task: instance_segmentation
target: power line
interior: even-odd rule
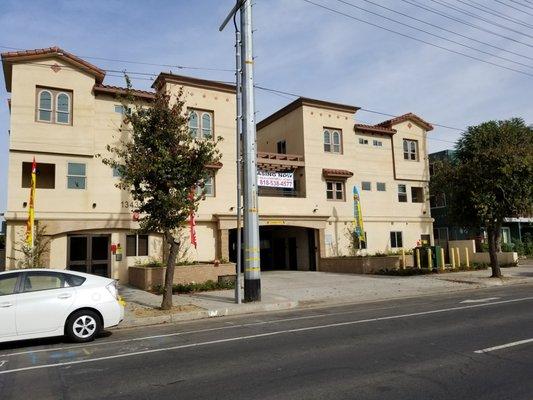
[[[515,42],[531,48],[533,48],[533,45],[521,41],[509,36],[503,35],[499,33],[461,19],[455,17],[440,11],[432,7],[427,6],[408,0],[400,0],[415,7],[417,7],[438,15],[443,17],[454,21],[471,27],[484,32]]]
[[[145,62],[128,60],[124,60],[108,58],[81,55],[77,57],[88,59],[100,60],[104,61],[117,62],[129,64],[145,65],[150,66],[156,66],[172,68],[180,69],[203,70],[210,71],[231,72],[235,73],[235,69],[214,68],[208,67],[204,67],[190,66],[175,64],[161,64]],[[25,49],[7,46],[0,45],[0,47],[8,50],[25,51]]]
[[[519,62],[513,60],[505,57],[500,56],[490,52],[478,49],[472,46],[433,33],[402,22],[375,12],[356,5],[347,1],[343,0],[336,0],[341,3],[349,6],[366,12],[375,15],[379,17],[407,27],[438,38],[452,43],[490,56],[528,68],[533,68],[533,66]]]
[[[270,88],[259,85],[255,85],[255,88],[261,90],[274,93],[287,95],[292,96],[297,98],[300,97],[306,97],[299,94],[294,93]],[[362,111],[370,113],[394,118],[400,115],[387,113],[370,109],[365,108],[361,108],[357,111]],[[429,122],[431,125],[443,128],[457,131],[464,132],[464,129],[459,128],[433,122]]]
[[[505,29],[517,34],[519,34],[533,39],[532,35],[522,32],[501,24],[497,22],[490,20],[466,10],[443,1],[433,0],[429,0],[442,6],[453,10],[459,13],[461,13],[480,20],[503,29]]]
[[[503,2],[504,1],[498,0],[494,0],[497,2],[503,5],[513,9],[519,11],[528,15],[533,16],[533,14],[530,13],[521,9]]]
[[[385,9],[393,13],[395,13],[414,20],[421,23],[440,29],[447,32],[467,39],[481,44],[487,46],[494,48],[498,50],[512,54],[521,57],[528,59],[533,60],[533,58],[513,51],[508,50],[474,38],[448,29],[423,20],[412,16],[402,12],[392,9],[370,0],[362,0],[375,6]]]
[[[329,11],[346,17],[375,27],[398,35],[404,37],[438,48],[445,51],[459,55],[491,65],[504,69],[525,75],[533,77],[533,74],[499,64],[486,60],[455,50],[451,49],[447,47],[435,44],[419,38],[385,27],[375,23],[358,18],[354,16],[331,8],[314,2],[310,0],[301,0],[312,5],[325,9]]]
[[[454,0],[460,3],[481,11],[483,12],[497,17],[523,26],[528,28],[533,29],[533,25],[531,25],[523,21],[502,13],[499,11],[491,8],[472,0],[468,2],[461,0]]]

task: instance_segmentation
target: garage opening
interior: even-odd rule
[[[316,229],[290,226],[270,226],[260,226],[260,246],[261,270],[265,271],[274,270],[298,270],[315,271],[317,255],[318,250],[316,245],[317,241],[316,237],[317,233]],[[236,244],[237,232],[235,228],[229,231],[229,247],[230,261],[236,262]]]

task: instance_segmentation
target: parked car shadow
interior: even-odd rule
[[[71,341],[66,337],[52,337],[50,338],[29,339],[23,340],[6,342],[4,343],[0,342],[0,351],[6,351],[19,349],[24,348],[28,350],[35,347],[52,347],[56,345],[74,345],[78,344],[82,347],[83,343],[78,343]],[[107,330],[103,330],[98,336],[95,340],[97,341],[100,339],[110,337],[113,333]],[[2,355],[0,353],[0,358]]]

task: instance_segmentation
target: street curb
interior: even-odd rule
[[[458,283],[477,285],[471,289],[461,289],[437,291],[423,294],[399,296],[379,299],[352,301],[354,300],[342,301],[344,300],[337,301],[330,299],[326,300],[300,301],[283,301],[275,303],[259,304],[243,304],[237,308],[222,307],[188,312],[177,313],[151,317],[134,318],[128,321],[123,321],[119,326],[113,329],[125,329],[146,326],[189,321],[204,319],[268,312],[288,310],[298,308],[302,309],[319,308],[330,306],[340,306],[348,304],[361,304],[428,296],[450,292],[457,292],[492,288],[496,286],[508,286],[531,283],[531,279],[521,278],[509,280],[481,281],[472,280],[468,282],[467,278]]]
[[[128,321],[123,321],[117,329],[161,324],[188,321],[211,318],[215,318],[227,316],[249,314],[274,311],[279,311],[293,309],[299,307],[300,301],[285,301],[283,302],[264,304],[243,304],[238,308],[231,308],[223,307],[183,313],[177,313],[165,315],[150,317],[134,318]]]

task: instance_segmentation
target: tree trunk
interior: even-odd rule
[[[175,241],[175,240],[171,233],[165,233],[165,238],[169,247],[169,256],[167,261],[164,286],[163,297],[161,307],[162,310],[170,310],[173,305],[172,293],[173,285],[174,271],[176,262],[176,258],[178,253],[179,247],[179,243]]]
[[[491,227],[487,229],[489,245],[490,265],[491,263],[492,273],[491,277],[498,277],[498,278],[502,277],[500,267],[498,262],[497,253],[497,243],[499,239],[499,229],[496,227]]]

